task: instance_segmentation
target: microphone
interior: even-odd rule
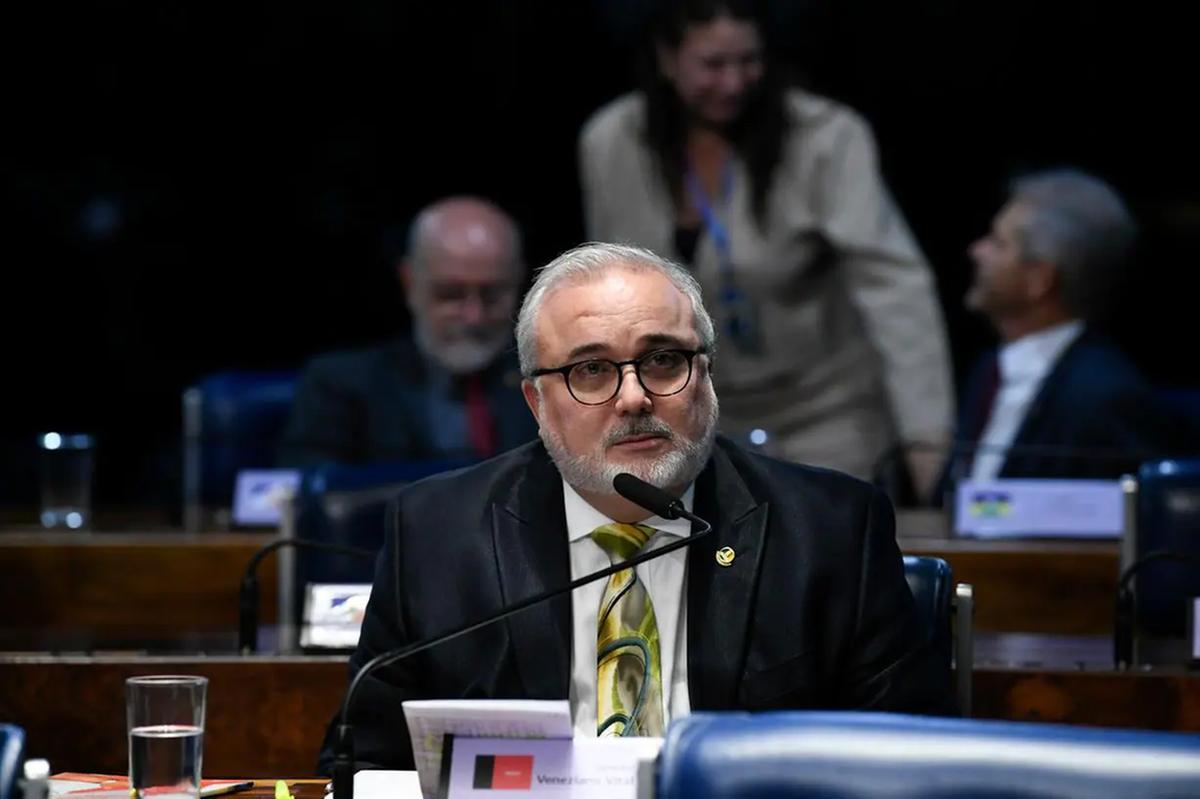
[[[374,559],[377,553],[371,550],[336,544],[288,538],[273,541],[257,550],[248,562],[240,584],[239,597],[238,651],[242,654],[249,654],[257,652],[259,590],[257,575],[257,567],[264,558],[281,547],[294,547]]]
[[[686,510],[681,502],[660,489],[626,472],[614,477],[613,487],[620,496],[665,519],[685,518],[700,526],[693,534],[648,552],[643,552],[629,559],[571,581],[566,585],[502,607],[498,612],[444,633],[392,650],[381,653],[363,665],[352,679],[339,712],[334,741],[333,799],[354,799],[354,760],[353,731],[349,721],[349,712],[358,688],[365,677],[376,670],[499,621],[520,611],[567,593],[579,587],[693,544],[711,532],[712,526],[706,521]]]
[[[1148,553],[1134,562],[1122,573],[1118,582],[1115,605],[1114,622],[1114,662],[1117,669],[1124,670],[1132,665],[1133,657],[1134,632],[1136,627],[1134,594],[1129,585],[1133,577],[1146,565],[1160,561],[1169,561],[1200,566],[1200,555],[1163,550],[1156,550]]]

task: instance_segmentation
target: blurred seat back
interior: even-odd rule
[[[9,724],[0,724],[0,799],[13,799],[16,795],[16,784],[22,768],[25,737],[23,729],[17,726]]]
[[[405,485],[428,476],[466,466],[473,462],[469,460],[429,460],[378,463],[366,465],[326,465],[307,470],[304,474],[294,504],[294,536],[301,540],[337,544],[378,551],[382,545],[392,500]],[[302,550],[295,550],[290,593],[291,603],[288,617],[298,622],[305,588],[309,583],[372,583],[374,575],[374,561],[360,557]]]
[[[1136,530],[1132,556],[1135,563],[1153,552],[1167,552],[1200,558],[1200,460],[1161,460],[1144,463],[1138,472]],[[1137,573],[1133,591],[1136,608],[1136,624],[1139,635],[1181,638],[1185,633],[1188,599],[1200,595],[1200,566],[1166,560],[1146,563]]]
[[[242,468],[271,468],[291,408],[297,377],[296,372],[256,372],[230,371],[208,375],[183,393],[184,437],[184,522],[187,529],[197,531],[204,527],[209,513],[228,510],[231,505],[236,475]]]
[[[1033,799],[1118,796],[1128,799],[1161,799],[1200,795],[1200,737],[1182,734],[876,713],[787,711],[753,715],[742,713],[696,713],[671,722],[659,758],[656,779],[656,799],[785,799],[809,797],[856,799],[935,797],[939,799]]]
[[[944,669],[944,681],[954,687],[956,699],[961,715],[969,715],[971,704],[971,673],[973,669],[973,598],[970,585],[955,584],[952,570],[948,563],[940,558],[925,556],[905,556],[903,560],[906,580],[913,595],[926,642],[938,655],[938,662]]]

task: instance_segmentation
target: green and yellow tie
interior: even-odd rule
[[[597,704],[598,736],[662,736],[664,725],[659,631],[649,593],[632,568],[612,574],[605,588],[598,614],[598,659]],[[618,563],[634,556],[655,532],[654,528],[643,525],[613,523],[596,528],[591,534],[592,539],[608,554],[611,562]]]

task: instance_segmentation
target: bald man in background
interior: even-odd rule
[[[413,319],[413,334],[366,349],[328,354],[313,359],[303,374],[280,451],[280,464],[290,466],[406,460],[485,458],[536,438],[536,426],[525,405],[519,388],[521,378],[512,339],[514,314],[524,275],[519,231],[511,218],[495,205],[477,198],[455,197],[438,201],[420,212],[411,227],[406,254],[398,265],[398,275]]]

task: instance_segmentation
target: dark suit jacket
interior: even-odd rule
[[[465,454],[439,452],[429,431],[438,421],[429,417],[425,391],[428,369],[412,339],[402,338],[368,349],[328,354],[314,359],[303,373],[279,454],[280,465],[305,466],[327,463],[358,463],[393,460],[418,460],[461,457]],[[506,353],[485,371],[484,379],[497,434],[498,453],[535,439],[537,426],[521,395],[519,367],[514,353]]]
[[[1065,350],[1044,381],[1020,425],[998,477],[1007,478],[1114,478],[1126,473],[1135,473],[1141,461],[1189,452],[1197,438],[1187,422],[1164,407],[1130,361],[1096,334],[1086,330]],[[948,469],[947,480],[969,474],[971,445],[984,427],[988,405],[983,396],[988,373],[998,354],[992,351],[974,370],[960,404],[956,450]]]
[[[696,486],[695,513],[713,523],[713,533],[690,550],[687,568],[688,691],[692,709],[863,708],[917,712],[951,712],[954,706],[945,672],[923,641],[894,535],[894,517],[887,498],[868,484],[835,472],[782,462],[746,452],[721,439]],[[570,570],[561,477],[539,441],[475,467],[412,484],[400,493],[398,517],[381,554],[359,644],[349,664],[352,674],[377,653],[457,627],[511,603],[569,582]],[[560,699],[568,697],[572,655],[570,598],[563,596],[365,677],[351,713],[358,760],[363,767],[412,769],[412,755],[403,720],[401,701],[412,698],[513,698]],[[737,555],[731,567],[717,566],[713,553],[728,545]],[[327,741],[320,767],[328,771],[332,756]]]

